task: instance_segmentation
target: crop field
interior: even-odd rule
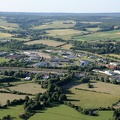
[[[120,40],[120,30],[113,30],[113,31],[99,32],[94,33],[87,35],[81,36],[77,36],[72,39],[75,40],[73,39],[79,40],[89,40],[87,41],[91,40],[89,41],[103,40],[114,40],[112,41],[116,40]]]
[[[14,90],[19,91],[25,93],[34,94],[41,93],[45,92],[45,89],[43,89],[42,90],[41,85],[34,83],[25,83],[27,84],[22,84],[11,87],[9,87],[10,90]]]
[[[0,39],[7,38],[9,38],[14,35],[7,33],[0,33]]]
[[[13,117],[15,118],[13,119],[19,120],[23,120],[19,118],[19,115],[23,113],[24,111],[23,106],[21,105],[19,105],[14,107],[10,107],[7,109],[1,109],[0,112],[0,118],[1,120],[4,116],[11,115]]]
[[[72,47],[74,46],[71,44],[67,44],[62,46],[59,48],[68,50]]]
[[[25,98],[26,95],[18,95],[6,93],[0,93],[0,101],[1,105],[5,105],[7,100],[9,99],[11,101],[15,99]]]
[[[69,85],[66,85],[66,87],[68,90],[67,95],[69,100],[76,105],[80,106],[84,108],[93,108],[106,107],[110,106],[114,103],[118,101],[120,99],[120,95],[118,95],[118,93],[117,89],[120,89],[118,85],[118,87],[116,86],[118,88],[113,87],[114,85],[109,87],[104,84],[105,85],[100,87],[102,88],[94,88],[96,89],[101,92],[99,93],[100,92],[87,91],[83,90],[78,90],[74,88],[80,88],[77,86],[81,86],[80,83],[74,83],[76,82],[72,83],[74,82],[70,83]],[[111,90],[112,93],[113,94],[105,94],[109,91]],[[87,84],[83,85],[83,89],[87,88],[86,85]],[[96,83],[96,87],[101,85],[97,84]],[[106,93],[101,93],[103,91],[106,91]],[[112,90],[113,89],[115,88],[115,90]],[[102,89],[103,87],[103,90]]]
[[[56,47],[60,45],[64,44],[64,42],[60,42],[52,40],[36,40],[34,41],[26,42],[25,44],[31,45],[36,44],[42,44],[50,46]]]
[[[113,111],[100,111],[98,112],[99,116],[90,116],[84,115],[74,110],[74,109],[64,105],[59,105],[61,106],[50,108],[49,108],[46,110],[41,112],[40,110],[40,113],[36,113],[34,116],[30,117],[30,119],[28,120],[49,120],[47,119],[52,120],[110,120],[108,119],[112,118]]]
[[[44,25],[37,26],[32,29],[42,29],[55,28],[67,28],[74,27],[75,23],[74,21],[55,21],[53,22],[44,24]],[[69,24],[64,24],[65,22]]]
[[[58,29],[56,30],[48,30],[47,32],[49,36],[61,36],[64,35],[62,36],[67,35],[73,35],[80,34],[82,32],[78,30],[68,29]]]

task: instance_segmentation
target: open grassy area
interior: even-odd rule
[[[90,84],[94,87],[92,88],[88,88],[88,84],[87,83],[81,84],[74,86],[77,88],[85,89],[87,90],[94,91],[92,90],[99,92],[107,93],[120,96],[120,93],[117,91],[120,91],[120,86],[118,85],[107,83],[103,82],[91,81],[91,83]]]
[[[74,26],[75,24],[75,22],[73,21],[66,20],[68,21],[55,21],[50,23],[46,23],[46,24],[34,27],[33,29],[41,29],[54,28],[69,28]],[[68,23],[70,24],[64,24],[64,22]]]
[[[74,37],[74,39],[79,40],[92,40],[90,41],[99,40],[120,40],[120,30],[112,30],[114,31],[110,31],[98,32],[87,35],[82,36],[78,36]]]
[[[62,46],[59,48],[68,50],[72,47],[74,46],[71,44],[67,44]]]
[[[2,57],[0,57],[0,63],[9,61],[9,59]]]
[[[77,90],[74,88],[80,88],[81,84],[77,82],[73,82],[71,83],[70,84],[65,86],[66,88],[67,90],[68,88],[67,95],[69,100],[76,105],[80,106],[84,108],[93,108],[106,107],[110,106],[114,103],[118,101],[120,99],[120,95],[118,95],[118,92],[120,88],[118,87],[120,86],[114,86],[113,84],[113,86],[106,83],[106,85],[105,83],[103,87],[101,82],[101,85],[96,84],[96,87],[96,88],[93,88],[101,92],[106,92],[106,93],[102,93],[89,91],[81,90]],[[85,85],[81,85],[83,86],[82,89],[86,89],[85,88],[87,89],[86,85],[87,87],[86,83]],[[107,94],[105,94],[110,91],[112,93]],[[99,88],[99,85],[101,87]],[[98,86],[98,89],[97,87],[97,86]],[[91,90],[93,90],[92,88]],[[113,90],[114,89],[116,90]]]
[[[11,115],[13,117],[14,117],[15,120],[23,120],[19,118],[19,115],[23,113],[24,111],[23,106],[21,105],[19,105],[14,107],[10,107],[7,109],[1,109],[0,112],[0,118],[1,120],[4,116]]]
[[[97,27],[95,28],[87,28],[88,31],[95,32],[101,29]]]
[[[6,30],[12,30],[20,28],[19,27],[19,25],[15,23],[9,23],[6,21],[2,19],[0,19],[0,27],[4,28]]]
[[[78,30],[68,29],[58,29],[56,30],[48,30],[47,32],[49,36],[58,36],[67,35],[71,35],[80,34],[82,32]]]
[[[49,108],[46,110],[39,113],[37,113],[28,120],[49,120],[47,119],[52,120],[109,120],[109,118],[112,118],[113,111],[100,111],[98,114],[100,115],[98,116],[93,117],[95,116],[87,116],[80,113],[69,107],[64,105],[59,105],[61,106],[50,108]]]
[[[26,95],[19,95],[6,93],[0,93],[0,103],[3,105],[5,105],[7,100],[10,100],[11,101],[15,99],[25,98]]]
[[[120,55],[116,54],[108,54],[108,55],[112,57],[120,58]],[[106,55],[107,55],[107,54],[106,54]]]
[[[14,35],[7,33],[0,33],[0,39],[9,38]]]
[[[64,44],[64,42],[60,42],[52,40],[37,40],[33,41],[27,42],[25,44],[31,45],[34,44],[42,44],[55,47],[60,45]]]
[[[9,87],[10,90],[14,90],[26,93],[32,94],[41,93],[45,92],[45,89],[43,89],[42,90],[41,85],[34,83],[25,83],[27,84],[22,84],[11,87]]]

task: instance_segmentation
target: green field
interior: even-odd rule
[[[7,33],[0,33],[0,39],[9,38],[14,35]]]
[[[0,57],[0,63],[9,61],[9,59],[2,57]]]
[[[52,40],[37,40],[33,41],[27,42],[25,44],[31,45],[36,44],[42,44],[55,47],[61,45],[65,43],[66,42],[60,42]]]
[[[74,89],[77,88],[87,89],[87,85],[85,84],[83,84],[83,85],[78,82],[74,82],[70,83],[71,84],[65,86],[66,88],[67,90],[68,88],[67,94],[69,102],[70,101],[74,104],[82,107],[83,108],[93,108],[106,107],[107,109],[108,105],[110,108],[114,102],[115,103],[120,99],[120,95],[118,93],[119,90],[117,89],[120,89],[119,86],[110,84],[111,85],[103,84],[105,85],[101,84],[96,84],[96,88],[94,88],[90,90],[89,91],[81,90]],[[96,91],[98,92],[95,92],[91,91],[92,90]],[[109,94],[106,94],[107,93]]]
[[[102,111],[98,112],[99,116],[95,116],[94,118],[94,116],[90,116],[84,115],[74,110],[74,109],[64,105],[60,105],[60,106],[52,108],[48,108],[48,109],[39,113],[37,113],[28,120],[109,120],[109,118],[112,118],[113,111]]]
[[[6,30],[12,30],[20,28],[19,27],[19,25],[14,23],[9,23],[6,21],[2,19],[0,19],[0,27],[5,29]]]
[[[103,40],[120,40],[120,30],[113,30],[113,31],[99,32],[93,33],[88,35],[80,36],[75,36],[73,40],[85,40],[90,41],[88,40],[92,41]]]
[[[34,27],[33,29],[42,29],[55,28],[69,28],[74,26],[75,24],[75,22],[73,21],[68,20],[66,21],[55,21],[50,23],[46,23],[46,24]],[[64,24],[64,22],[68,22],[66,23],[72,22],[69,24]]]
[[[24,106],[18,105],[20,106],[10,107],[7,109],[0,109],[0,118],[1,120],[4,116],[11,115],[13,117],[14,117],[15,120],[23,120],[19,118],[19,115],[23,113],[24,112],[23,107]]]

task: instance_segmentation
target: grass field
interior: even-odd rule
[[[59,48],[68,50],[72,47],[74,46],[71,44],[67,44],[62,46]]]
[[[11,101],[15,99],[25,98],[26,95],[18,95],[6,93],[0,93],[0,103],[3,105],[7,103],[5,102],[9,99]]]
[[[120,30],[113,30],[113,31],[99,32],[98,32],[91,34],[82,36],[78,36],[74,37],[73,41],[74,39],[79,40],[89,40],[87,41],[91,40],[89,41],[100,40],[109,40],[107,39],[112,40],[120,40]]]
[[[19,118],[19,115],[23,113],[24,111],[23,106],[22,105],[18,105],[20,106],[10,107],[7,109],[1,109],[0,112],[0,118],[1,120],[4,116],[11,115],[13,117],[15,118],[13,119],[19,120],[23,120]]]
[[[11,87],[9,87],[10,90],[14,90],[26,93],[32,94],[41,93],[45,92],[45,89],[43,89],[42,90],[41,85],[34,83],[25,83],[27,84],[22,84]]]
[[[108,55],[112,57],[120,58],[120,55],[116,54],[108,54]],[[106,54],[106,55],[107,55],[107,54]]]
[[[120,91],[120,86],[118,85],[108,83],[102,82],[91,81],[93,82],[89,83],[94,87],[92,88],[88,88],[87,82],[86,84],[81,84],[74,86],[77,88],[86,89],[92,91],[93,90],[99,92],[107,93],[120,96],[120,93],[117,91]]]
[[[5,28],[3,29],[9,30],[18,29],[19,27],[19,25],[15,23],[9,23],[6,21],[2,19],[0,19],[0,27]]]
[[[73,21],[55,21],[53,22],[44,24],[44,25],[39,26],[32,28],[35,29],[41,29],[54,28],[69,28],[74,26],[75,24],[75,22]],[[71,24],[62,24],[65,22],[71,22]]]
[[[97,27],[98,28],[87,28],[88,32],[89,31],[95,32],[101,29]]]
[[[33,41],[27,42],[25,44],[31,45],[34,44],[42,44],[55,47],[61,45],[65,43],[63,42],[59,42],[52,40],[37,40]]]
[[[80,34],[82,32],[78,30],[68,29],[58,29],[56,30],[48,30],[47,32],[49,36],[56,36],[69,35],[73,35]]]
[[[81,84],[77,82],[73,82],[68,85],[66,85],[66,87],[68,90],[67,95],[69,100],[75,104],[84,108],[93,108],[106,107],[110,106],[114,103],[118,101],[120,98],[120,93],[118,96],[118,91],[116,91],[120,89],[119,86],[116,86],[112,85],[114,86],[107,84],[107,83],[103,85],[101,82],[101,86],[100,84],[96,84],[96,89],[95,87],[96,91],[97,91],[97,90],[101,92],[111,92],[111,94],[108,94],[96,92],[81,90],[77,90],[74,88],[80,88],[80,86],[81,86],[82,89],[86,89],[85,88],[87,89],[86,85],[87,87],[86,83],[85,85],[80,85]],[[90,89],[93,90],[94,90],[94,89]],[[97,87],[98,85],[98,89]],[[116,90],[113,90],[114,89]]]
[[[2,57],[0,57],[0,63],[9,61],[9,59]]]
[[[14,35],[7,33],[0,33],[0,39],[7,38],[9,38]]]
[[[109,118],[112,118],[113,111],[100,111],[98,114],[100,115],[96,117],[97,116],[93,117],[95,116],[87,116],[80,113],[69,107],[64,105],[60,105],[60,106],[52,108],[48,108],[48,109],[39,113],[37,113],[28,120],[109,120]]]

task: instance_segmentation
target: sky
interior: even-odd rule
[[[0,0],[0,11],[7,12],[50,12],[71,13],[103,13],[116,12],[120,12],[120,0]]]

